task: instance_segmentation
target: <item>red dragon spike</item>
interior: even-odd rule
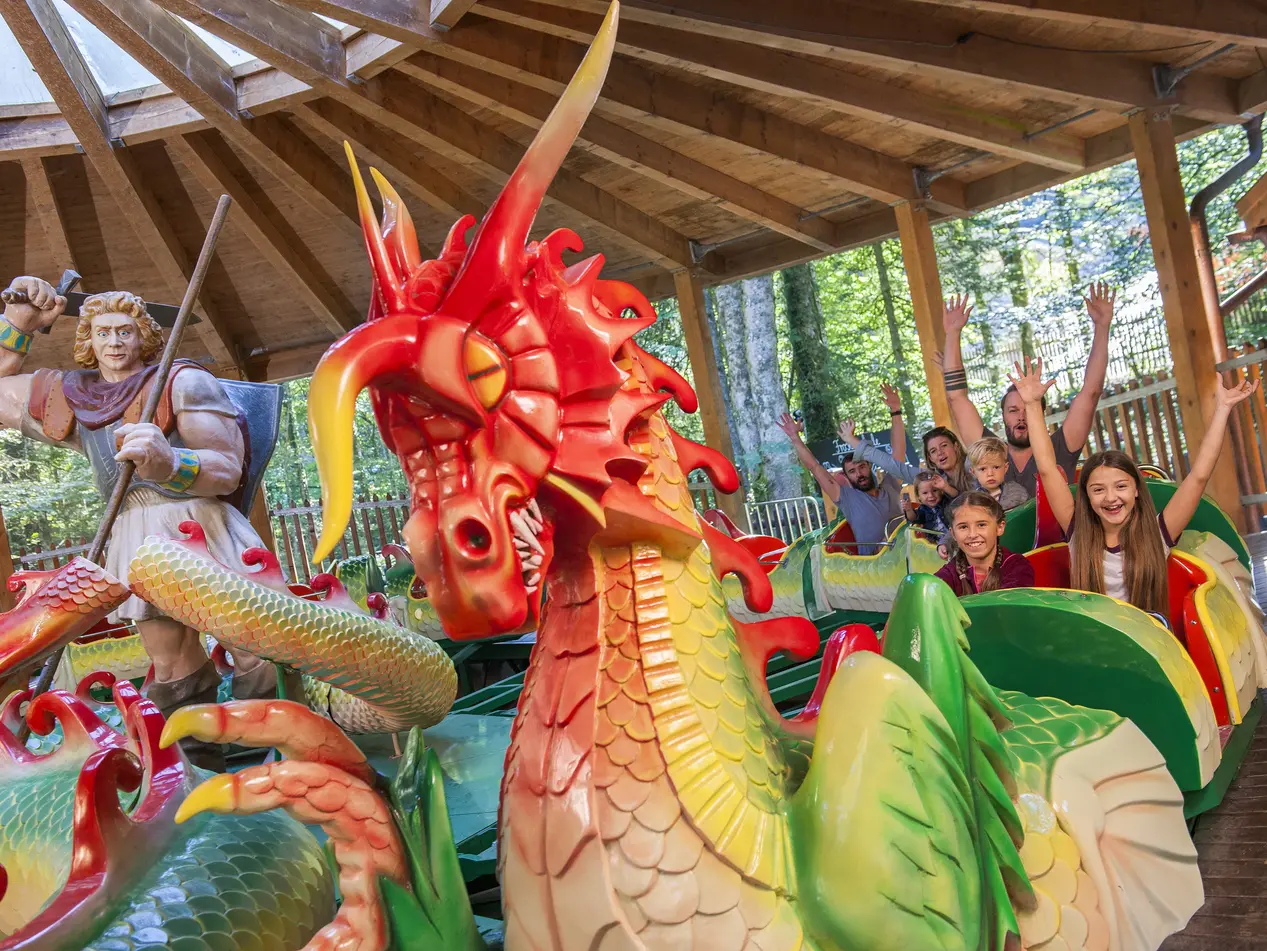
[[[344,141],[344,148],[351,169],[366,247],[374,272],[376,285],[388,312],[394,312],[403,309],[405,302],[401,277],[393,262],[373,212],[373,208],[356,159],[349,142]]]
[[[614,47],[618,17],[618,4],[613,3],[585,57],[565,91],[544,123],[482,223],[464,263],[450,290],[446,303],[448,309],[472,313],[481,311],[480,303],[488,298],[487,274],[503,274],[508,282],[517,283],[524,270],[524,249],[531,226],[547,190],[590,112],[604,83]]]
[[[423,261],[418,245],[416,230],[410,212],[394,188],[376,168],[370,167],[370,173],[379,191],[383,206],[382,233],[389,254],[399,274],[410,275]]]

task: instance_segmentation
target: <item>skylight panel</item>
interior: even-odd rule
[[[0,20],[0,105],[6,106],[45,103],[52,101],[52,97],[6,24]]]
[[[109,96],[159,84],[159,80],[122,50],[95,27],[76,12],[63,0],[53,0],[54,5],[80,50],[92,76],[103,94]]]

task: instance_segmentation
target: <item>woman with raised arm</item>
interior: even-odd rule
[[[1189,472],[1161,513],[1157,514],[1142,475],[1133,461],[1118,450],[1095,453],[1084,464],[1075,496],[1057,462],[1042,410],[1043,396],[1055,381],[1042,382],[1042,359],[1031,362],[1027,357],[1024,371],[1018,362],[1009,378],[1024,402],[1031,444],[1042,486],[1053,511],[1070,544],[1071,587],[1115,597],[1164,618],[1168,613],[1166,558],[1192,517],[1217,461],[1232,409],[1256,390],[1258,384],[1245,381],[1229,389],[1219,384],[1215,412]]]

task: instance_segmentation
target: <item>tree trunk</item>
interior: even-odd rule
[[[772,498],[788,498],[801,495],[800,471],[794,460],[786,437],[777,426],[777,420],[787,409],[778,362],[773,275],[743,280],[744,321],[746,333],[745,343],[757,417],[760,451],[765,476]]]
[[[883,250],[883,242],[875,242],[873,249],[881,293],[891,345],[898,376],[897,384],[901,395],[902,407],[908,426],[914,426],[915,413],[910,384],[910,375],[903,348],[896,316],[893,294]]]
[[[723,337],[717,318],[718,305],[714,291],[710,287],[704,293],[706,319],[710,330],[714,361],[717,366],[724,412],[734,451],[738,453],[739,439],[731,400],[730,383],[723,351]]]
[[[1081,284],[1081,278],[1079,266],[1075,253],[1075,245],[1073,233],[1073,219],[1068,196],[1057,188],[1054,193],[1055,220],[1060,232],[1060,242],[1065,254],[1065,264],[1072,288],[1079,288]]]
[[[782,271],[782,287],[789,330],[793,371],[798,381],[800,405],[804,418],[806,440],[810,443],[834,437],[838,424],[834,387],[828,364],[829,354],[824,337],[822,318],[811,264],[807,263]]]
[[[1027,307],[1029,303],[1029,292],[1024,267],[1024,256],[1023,249],[1019,247],[1011,247],[1000,251],[1005,271],[1006,278],[1013,306],[1020,308]]]
[[[745,334],[743,289],[739,283],[719,286],[715,289],[717,316],[723,332],[722,341],[732,409],[734,462],[742,473],[754,468],[760,464],[760,438],[757,423],[758,408],[755,402],[745,343]]]

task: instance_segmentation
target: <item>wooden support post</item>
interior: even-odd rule
[[[944,350],[943,297],[935,248],[927,209],[904,201],[895,207],[905,271],[912,301],[915,320],[935,425],[950,427],[952,422],[941,370],[934,359],[934,354]]]
[[[0,611],[8,612],[15,604],[13,593],[8,590],[8,580],[14,572],[14,567],[11,549],[4,520],[2,508],[0,511]]]
[[[249,515],[250,522],[266,548],[275,553],[277,552],[276,541],[272,527],[267,498],[263,484],[261,484],[255,494]]]
[[[715,363],[711,332],[706,313],[703,288],[697,277],[685,270],[674,271],[674,279],[688,355],[691,364],[706,444],[733,462],[734,456],[721,388],[720,369]],[[748,525],[744,502],[742,486],[735,494],[716,493],[718,507],[729,516],[740,529],[746,530]]]
[[[1145,109],[1129,117],[1129,126],[1137,164],[1174,367],[1178,403],[1190,458],[1195,457],[1214,410],[1217,381],[1216,357],[1200,281],[1177,154],[1170,112]],[[1220,458],[1206,492],[1243,531],[1244,519],[1230,439],[1225,440]]]

